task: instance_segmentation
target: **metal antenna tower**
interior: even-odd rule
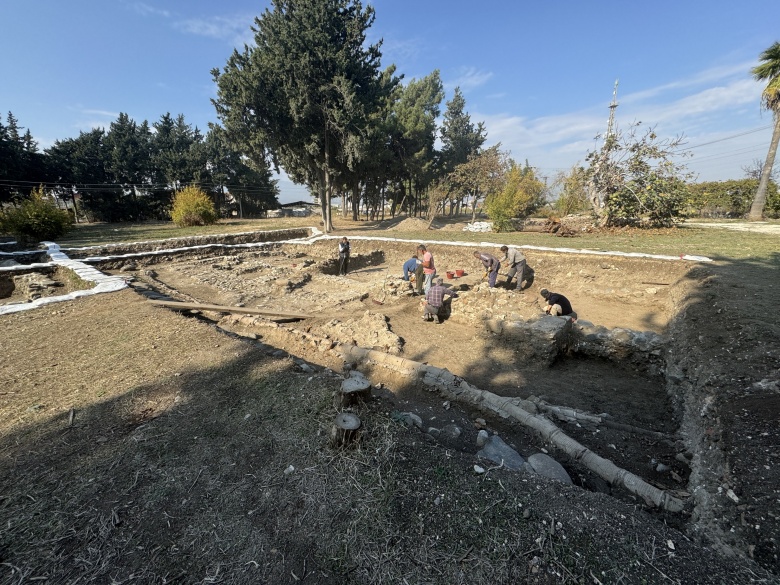
[[[597,186],[596,182],[596,178],[601,172],[603,167],[608,161],[610,153],[611,143],[611,139],[615,133],[615,111],[618,105],[617,98],[618,79],[615,82],[612,101],[609,107],[610,111],[607,129],[601,149],[593,165],[593,169],[588,182],[588,197],[594,209],[597,213],[604,208],[604,195]]]
[[[611,103],[609,107],[610,111],[607,130],[605,137],[605,143],[614,133],[614,125],[615,111],[618,105],[617,96],[618,80],[616,80],[614,86],[613,94],[613,98]]]

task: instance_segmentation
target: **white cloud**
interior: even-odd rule
[[[458,69],[457,77],[453,80],[444,82],[444,87],[449,90],[460,87],[464,92],[483,85],[494,76],[492,72],[480,71],[473,67],[462,67]]]
[[[407,62],[415,60],[421,52],[421,43],[415,39],[404,39],[382,38],[381,50],[384,62],[386,60],[385,67],[391,63]],[[379,39],[374,40],[369,39],[371,44],[375,44]]]
[[[114,119],[119,117],[119,113],[110,111],[103,110],[89,109],[80,109],[81,113],[84,114],[94,115],[101,116],[109,117]]]
[[[753,65],[747,62],[710,68],[687,78],[637,92],[630,93],[621,97],[619,101],[626,103],[641,102],[668,93],[694,87],[708,86],[725,83],[736,78],[745,78]]]
[[[156,8],[145,3],[141,2],[131,2],[126,4],[127,6],[142,16],[161,16],[166,18],[170,17],[170,12],[166,10]]]
[[[748,67],[739,65],[706,70],[688,80],[676,82],[630,94],[623,99],[618,94],[617,125],[624,128],[634,121],[641,121],[644,127],[654,127],[662,139],[684,135],[692,145],[694,135],[696,144],[718,139],[718,143],[701,150],[697,149],[690,165],[701,174],[701,180],[718,180],[742,177],[742,167],[765,150],[770,130],[751,131],[770,124],[760,118],[759,106],[761,86],[747,75]],[[485,121],[490,145],[499,142],[517,161],[529,160],[530,164],[549,170],[567,169],[575,163],[584,161],[586,155],[601,144],[594,138],[606,130],[609,110],[602,104],[579,111],[536,118],[504,114],[485,115],[473,114],[472,119]]]
[[[254,35],[250,28],[254,21],[254,16],[236,15],[231,17],[219,16],[207,19],[187,19],[175,23],[174,27],[184,33],[229,41],[233,46],[241,47],[245,44],[252,44],[254,40]]]

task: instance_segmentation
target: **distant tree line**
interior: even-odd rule
[[[209,193],[221,214],[227,209],[227,193],[247,216],[275,204],[278,191],[272,172],[283,168],[294,182],[305,185],[320,200],[324,230],[332,230],[332,199],[341,198],[344,217],[379,219],[402,212],[434,219],[436,215],[485,212],[503,229],[511,227],[510,219],[531,215],[553,200],[560,210],[590,209],[604,225],[671,225],[692,211],[723,210],[725,214],[745,213],[745,200],[732,189],[696,188],[686,168],[677,162],[679,140],[660,141],[652,130],[608,131],[601,149],[587,155],[588,167],[576,167],[549,183],[528,161],[519,165],[496,145],[485,148],[487,134],[483,122],[473,123],[460,87],[441,113],[445,90],[438,70],[407,83],[394,65],[381,67],[381,40],[371,45],[366,37],[375,17],[374,8],[357,0],[275,0],[253,24],[254,43],[232,53],[223,69],[211,70],[218,96],[212,100],[220,124],[211,125],[206,137],[179,117],[166,114],[153,124],[137,123],[124,113],[106,129],[96,129],[56,143],[41,154],[28,130],[24,134],[11,113],[0,131],[0,204],[22,197],[41,184],[60,200],[78,201],[88,219],[111,221],[169,218],[172,194],[187,185],[197,186]],[[768,187],[767,210],[776,210],[776,183]]]
[[[267,165],[253,161],[228,146],[223,130],[216,125],[204,136],[180,115],[175,118],[167,113],[150,126],[146,120],[139,124],[123,112],[106,130],[102,128],[80,133],[78,137],[55,141],[53,146],[40,153],[29,129],[24,131],[10,112],[5,123],[0,122],[0,205],[20,204],[40,188],[55,201],[90,221],[136,221],[152,219],[169,219],[174,192],[193,184],[208,194],[223,215],[233,208],[248,217],[261,215],[266,209],[278,207],[278,188]]]

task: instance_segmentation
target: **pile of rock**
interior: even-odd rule
[[[390,330],[386,315],[366,311],[360,319],[351,319],[343,322],[335,319],[321,327],[321,331],[327,336],[341,343],[356,345],[360,347],[375,349],[396,355],[400,354],[402,346],[402,339]]]
[[[44,274],[36,273],[30,273],[13,277],[15,292],[24,297],[29,301],[32,301],[45,296],[51,296],[56,294],[58,288],[63,284],[53,280]]]
[[[467,223],[463,230],[463,231],[476,232],[492,232],[493,226],[492,222],[481,222],[473,222]]]

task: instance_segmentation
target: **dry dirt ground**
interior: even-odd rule
[[[723,583],[778,582],[778,430],[778,319],[765,317],[776,302],[776,267],[753,264],[713,264],[527,252],[534,279],[525,293],[485,288],[469,247],[432,246],[441,273],[461,267],[467,275],[446,282],[461,292],[441,326],[422,322],[419,303],[398,276],[414,245],[353,239],[352,271],[345,278],[335,275],[334,241],[117,259],[101,263],[104,270],[127,276],[132,289],[1,317],[0,412],[0,582],[103,583]],[[327,445],[345,364],[338,353],[309,342],[307,336],[323,336],[443,367],[479,387],[504,396],[530,398],[609,417],[610,427],[560,423],[563,431],[606,459],[688,502],[684,513],[664,513],[614,486],[518,424],[443,398],[403,376],[373,370],[373,399],[356,410],[365,425],[359,446],[342,452]],[[656,360],[608,359],[572,351],[547,364],[528,360],[522,346],[482,324],[538,318],[541,286],[567,293],[584,324],[660,334],[665,347]],[[497,434],[524,456],[546,451],[562,463],[575,485],[504,469],[476,457],[478,428]],[[282,323],[211,312],[175,312],[147,303],[155,292],[177,300],[310,314],[303,322]],[[399,423],[397,412],[415,412],[423,421],[422,430]]]

